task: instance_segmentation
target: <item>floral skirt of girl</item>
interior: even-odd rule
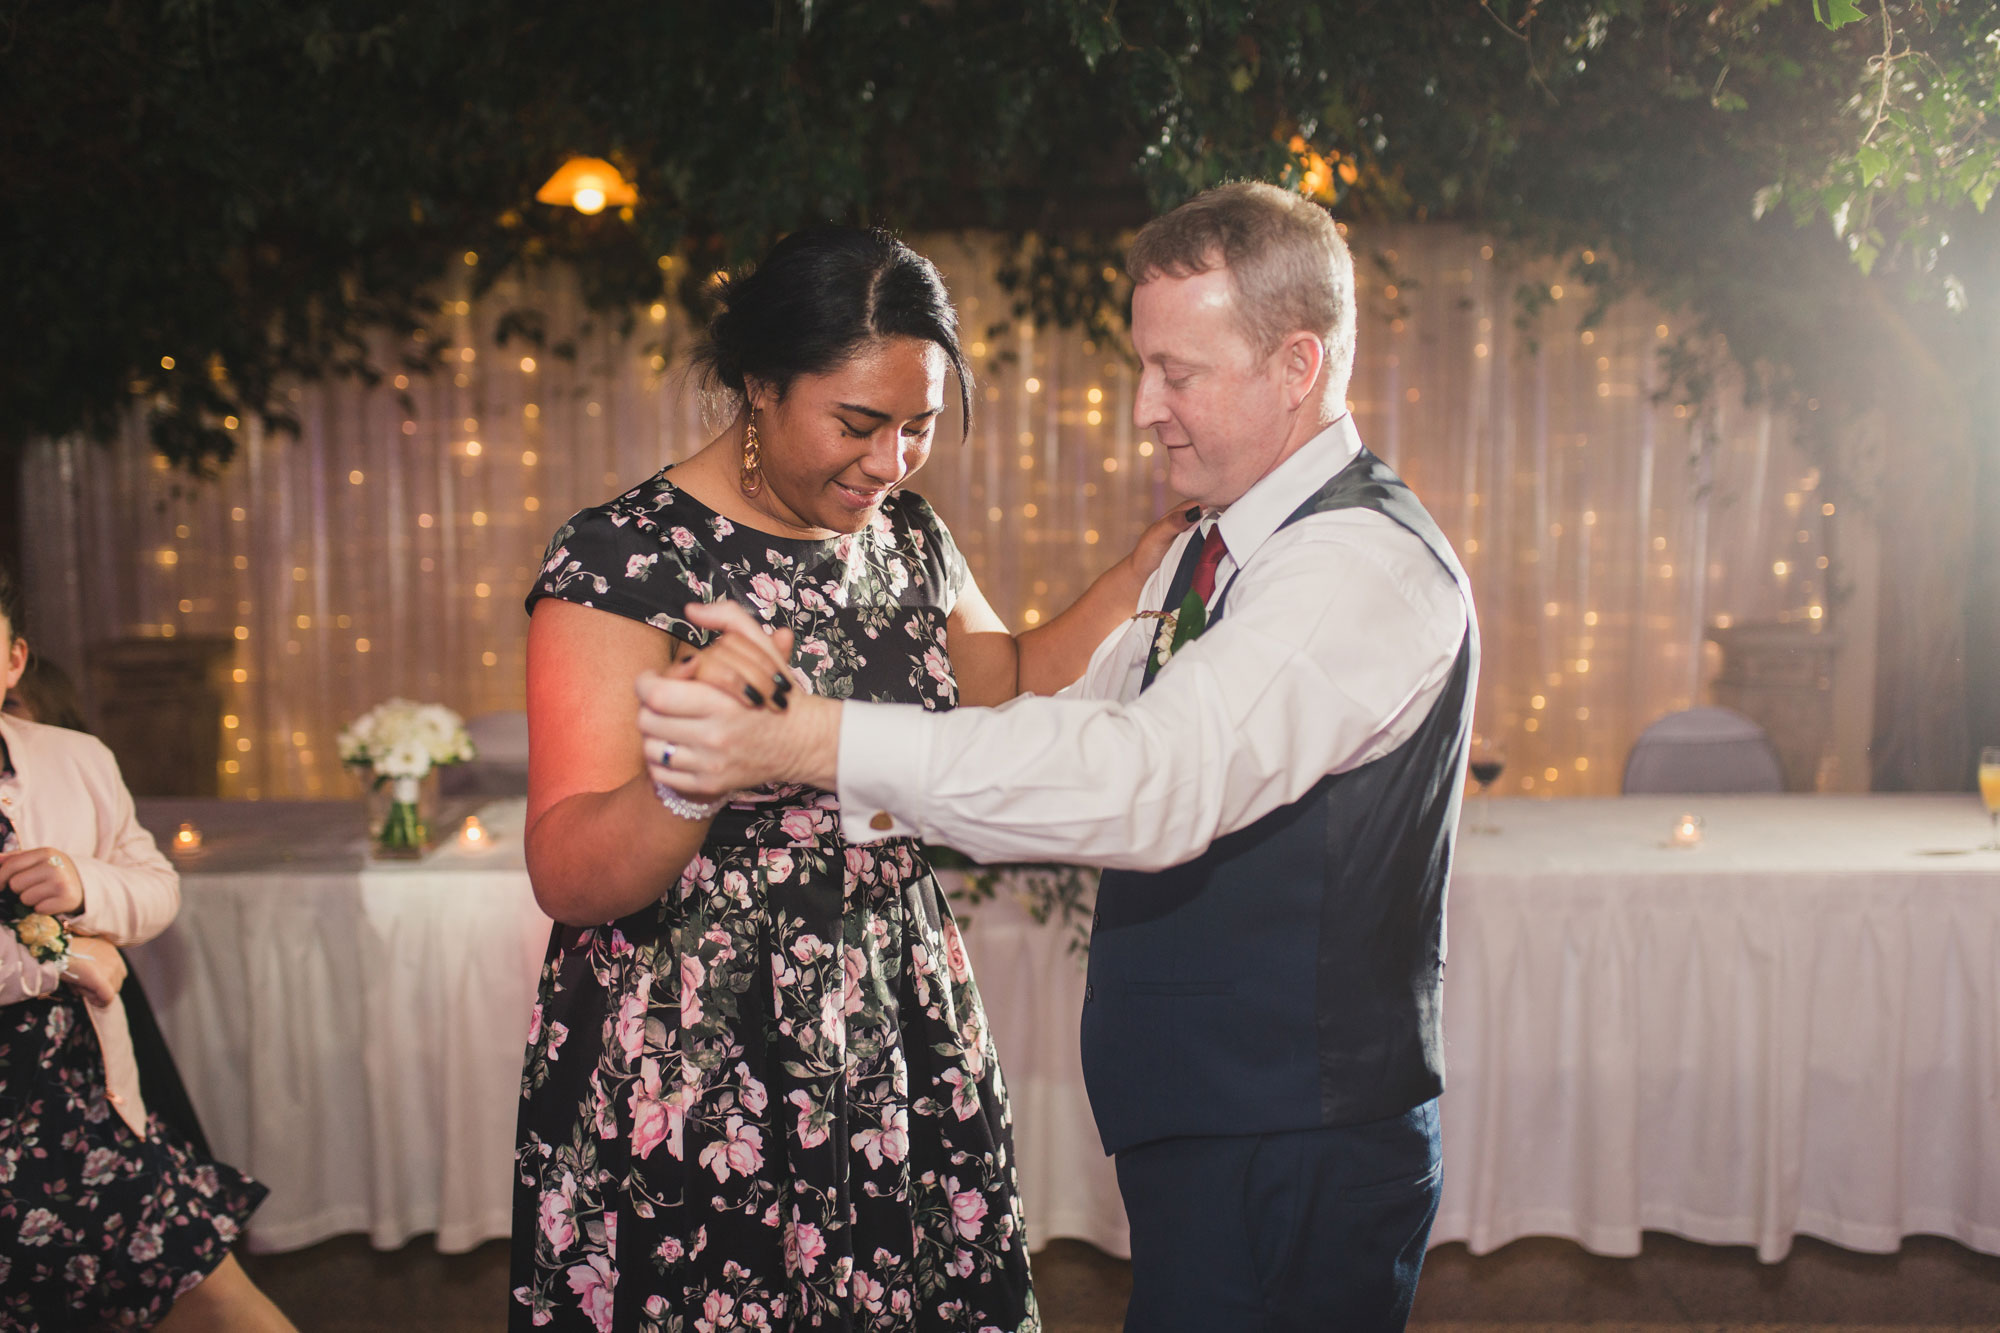
[[[0,1331],[151,1328],[179,1297],[215,1270],[268,1190],[228,1166],[207,1160],[154,1114],[142,1141],[110,1107],[98,1042],[80,996],[66,987],[53,994],[0,1007]]]

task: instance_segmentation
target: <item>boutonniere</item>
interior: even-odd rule
[[[1158,620],[1152,651],[1152,666],[1156,673],[1184,646],[1201,635],[1207,626],[1207,608],[1191,589],[1177,609],[1139,612],[1137,618]]]

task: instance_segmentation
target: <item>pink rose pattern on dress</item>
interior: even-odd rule
[[[716,821],[707,846],[656,904],[608,926],[553,931],[525,1066],[514,1245],[513,1327],[675,1333],[790,1329],[1039,1331],[1014,1172],[1007,1100],[962,939],[917,843],[850,845],[841,839],[835,798],[811,788],[777,788],[744,795]],[[686,601],[726,595],[798,634],[800,664],[819,693],[951,707],[957,700],[943,625],[964,564],[923,500],[899,493],[867,532],[816,544],[733,528],[659,477],[558,532],[536,593],[599,606],[702,642],[681,614]]]
[[[96,1035],[74,990],[0,1007],[0,1188],[0,1328],[153,1327],[181,1292],[220,1263],[267,1191],[230,1167],[206,1160],[156,1113],[149,1117],[147,1139],[139,1139],[110,1108]]]

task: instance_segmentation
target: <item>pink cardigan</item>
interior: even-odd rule
[[[13,823],[22,848],[53,847],[73,859],[84,888],[84,908],[69,922],[73,932],[98,936],[121,946],[143,942],[159,934],[176,915],[180,899],[177,873],[136,818],[134,804],[109,750],[97,739],[81,732],[23,721],[0,712],[0,728],[16,777],[0,779],[0,805]],[[103,1054],[110,1103],[135,1134],[145,1137],[146,1117],[124,1009],[115,999],[110,1006],[86,1005]],[[0,930],[0,1005],[47,994],[61,984],[60,966],[36,962],[9,931]]]

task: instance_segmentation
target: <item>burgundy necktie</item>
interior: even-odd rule
[[[1227,549],[1219,529],[1219,524],[1211,526],[1206,535],[1192,577],[1190,590],[1205,607],[1212,597],[1214,592],[1218,567]]]

